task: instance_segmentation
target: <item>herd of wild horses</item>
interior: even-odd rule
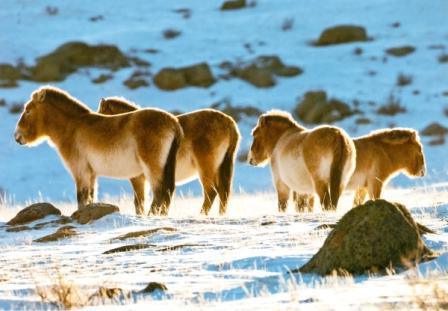
[[[159,109],[143,109],[121,98],[113,97],[101,99],[98,112],[93,111],[63,90],[48,85],[33,91],[18,122],[14,138],[20,145],[34,145],[48,138],[55,147],[76,182],[78,209],[95,200],[96,182],[98,175],[130,180],[133,188],[136,213],[140,215],[144,213],[145,181],[149,182],[154,196],[149,213],[155,215],[167,215],[176,184],[183,183],[199,177],[203,190],[204,198],[201,213],[208,214],[216,195],[220,199],[219,214],[225,214],[231,190],[235,158],[240,139],[237,125],[231,117],[217,110],[205,109],[176,116]],[[258,166],[270,163],[280,211],[285,211],[292,191],[297,211],[312,211],[316,193],[323,210],[335,210],[340,196],[344,189],[355,190],[355,205],[363,203],[367,195],[372,199],[380,198],[383,187],[392,176],[401,171],[411,176],[423,176],[425,172],[425,161],[422,145],[416,130],[401,128],[375,131],[365,136],[352,139],[341,128],[326,125],[308,129],[298,124],[288,112],[270,111],[260,116],[252,132],[253,140],[248,157],[249,164]]]

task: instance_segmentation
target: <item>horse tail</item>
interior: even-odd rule
[[[334,151],[334,155],[330,170],[330,203],[332,208],[336,209],[342,189],[342,181],[344,173],[344,169],[347,161],[349,161],[350,152],[347,147],[347,139],[343,136],[337,137],[336,145]]]
[[[225,153],[222,161],[219,167],[216,185],[217,191],[220,198],[221,203],[220,212],[221,214],[225,213],[226,206],[231,192],[235,158],[240,139],[240,135],[237,128],[232,121],[232,126],[227,127],[230,130],[229,145]]]
[[[162,185],[162,189],[164,189],[165,201],[166,206],[165,207],[167,210],[171,201],[172,196],[175,190],[175,180],[176,162],[177,154],[181,141],[183,137],[183,132],[179,124],[176,125],[174,135],[165,164],[163,172]]]

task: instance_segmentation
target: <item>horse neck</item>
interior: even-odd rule
[[[77,113],[67,113],[59,109],[49,109],[49,107],[45,109],[43,116],[43,121],[45,129],[44,131],[46,136],[57,146],[58,146],[72,139],[73,133],[79,126],[80,121],[86,118],[90,113],[81,114]]]
[[[277,126],[272,128],[269,133],[271,144],[268,145],[268,154],[272,154],[273,151],[278,142],[282,136],[288,133],[296,132],[298,131],[300,132],[304,130],[302,128],[291,125],[282,124],[282,126]]]
[[[386,147],[388,152],[387,153],[391,161],[392,167],[394,171],[395,172],[401,170],[407,169],[410,166],[412,157],[410,151],[409,144],[405,143],[401,144],[397,144],[395,145],[391,144],[387,144]]]

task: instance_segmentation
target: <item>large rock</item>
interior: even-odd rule
[[[424,244],[419,233],[419,228],[408,211],[403,205],[382,200],[369,201],[351,210],[345,214],[330,233],[320,250],[304,265],[298,271],[305,273],[315,273],[321,275],[327,275],[335,272],[343,274],[349,273],[354,274],[374,273],[383,271],[387,268],[406,267],[433,254]]]
[[[325,91],[317,90],[319,91],[310,91],[306,93],[301,101],[297,105],[294,111],[295,115],[304,122],[309,124],[330,123],[338,121],[357,113],[347,104],[337,99],[327,99],[327,95]]]
[[[112,213],[119,212],[119,208],[115,205],[103,203],[93,203],[89,204],[83,208],[78,210],[71,215],[71,218],[75,220],[81,224],[86,224],[101,218],[107,215]]]
[[[447,134],[448,132],[448,128],[436,122],[433,122],[420,131],[420,134],[424,136],[443,136]]]
[[[230,69],[229,75],[243,80],[259,88],[267,88],[276,85],[276,81],[275,76],[287,77],[291,77],[299,75],[303,73],[302,69],[298,67],[285,65],[277,55],[262,55],[249,62],[233,64],[225,62],[222,66]]]
[[[96,67],[114,70],[129,66],[129,62],[127,58],[116,46],[110,45],[91,45],[81,42],[69,42],[62,45],[52,52],[37,59],[36,65],[31,68],[31,72],[30,79],[39,82],[60,81],[64,80],[66,76],[74,72],[79,68],[86,67]]]
[[[322,46],[354,42],[363,41],[368,41],[367,33],[364,27],[351,25],[341,25],[325,29],[321,34],[315,45]]]
[[[201,87],[206,88],[213,84],[215,80],[208,64],[204,63],[200,63],[193,65],[189,66],[180,68],[165,68],[161,70],[155,75],[154,80],[155,85],[159,88],[165,90],[175,90],[186,87],[190,86]]]
[[[19,225],[28,223],[45,217],[49,215],[61,215],[61,211],[49,203],[36,203],[27,207],[22,210],[13,218],[6,224],[11,225]]]

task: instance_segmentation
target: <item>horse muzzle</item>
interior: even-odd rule
[[[23,136],[20,133],[16,132],[15,131],[14,137],[16,142],[21,145],[24,145],[25,143]]]

